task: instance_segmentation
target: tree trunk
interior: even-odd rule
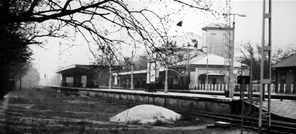
[[[9,75],[8,71],[4,70],[0,70],[0,77],[1,75],[0,80],[0,99],[1,99],[10,91],[9,86]]]

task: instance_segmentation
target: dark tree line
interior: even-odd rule
[[[28,46],[30,43],[30,41],[26,39],[25,35],[22,30],[22,29],[19,24],[8,24],[4,25],[0,25],[0,77],[0,97],[2,97],[10,90],[11,82],[13,79],[17,79],[22,76],[27,69],[25,66],[29,60],[32,53]]]

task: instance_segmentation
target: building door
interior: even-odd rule
[[[82,87],[86,87],[87,81],[87,76],[83,75],[82,77],[81,75],[81,79]]]
[[[280,73],[280,90],[283,91],[284,91],[284,84],[286,84],[286,73]]]

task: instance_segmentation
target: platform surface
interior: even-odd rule
[[[162,91],[152,92],[148,92],[141,90],[136,90],[118,89],[108,89],[88,88],[70,87],[64,87],[62,88],[67,88],[71,89],[71,88],[75,89],[79,89],[89,91],[100,91],[117,92],[131,93],[148,94],[160,95],[171,96],[179,96],[184,97],[201,98],[214,99],[218,100],[229,101],[236,100],[240,99],[238,97],[230,98],[224,96],[218,95],[199,94],[193,94],[189,92],[185,93],[185,92],[180,93],[176,92],[168,92],[166,93]]]
[[[177,96],[203,98],[213,99],[217,99],[225,101],[239,100],[239,96],[234,96],[233,98],[225,97],[224,92],[222,91],[215,91],[195,90],[191,90],[184,92],[181,93],[177,92],[172,92],[164,93],[163,91],[151,92],[146,92],[142,90],[138,90],[120,89],[106,89],[88,88],[84,88],[70,87],[68,88],[82,89],[92,91],[105,91],[122,92],[131,93],[150,94],[160,95]],[[286,117],[289,118],[296,119],[296,100],[280,99],[271,99],[271,112],[280,116]],[[263,100],[263,108],[267,108],[267,100],[266,98],[264,102]],[[296,98],[296,93],[295,95],[291,94],[280,94],[278,95],[285,96],[295,96]],[[254,103],[258,105],[260,101],[254,101]],[[239,92],[235,92],[236,95]],[[253,94],[257,94],[259,93],[255,93]]]
[[[271,112],[280,116],[286,117],[289,118],[296,119],[296,100],[284,99],[271,99]],[[211,94],[220,94],[220,95],[224,93],[223,91],[214,91],[196,90],[190,90],[188,91],[192,93]],[[296,94],[283,94],[273,93],[271,94],[277,96],[277,98],[283,97],[290,98],[296,98]],[[267,105],[268,101],[267,100],[269,99],[265,99],[262,104],[263,108],[267,109]],[[258,100],[253,102],[258,105],[256,106],[259,106],[259,102],[260,103]],[[256,92],[252,94],[259,96],[259,94],[260,93]],[[235,92],[236,95],[240,94],[238,93],[240,92]],[[235,96],[236,99],[238,99],[238,96]],[[247,94],[247,92],[244,93]]]

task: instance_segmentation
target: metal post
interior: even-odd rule
[[[243,87],[244,89],[244,82],[245,84],[244,79],[240,86],[241,90],[240,88],[241,92],[240,90],[241,94],[241,134],[243,134],[243,123],[244,121],[243,122],[244,118],[243,119],[244,112],[243,114],[244,110],[244,92]]]
[[[168,91],[168,68],[166,64],[165,73],[165,87],[164,92],[167,93]]]
[[[109,73],[110,73],[109,76],[109,89],[113,88],[112,87],[111,83],[112,85],[112,71],[111,64],[110,62]]]
[[[241,100],[241,134],[243,134],[243,128],[244,124],[243,126],[244,118],[243,119],[244,112],[243,114],[244,110],[244,95],[245,81],[246,83],[245,79],[243,79],[241,84],[240,85],[240,92],[241,98],[240,96]],[[242,64],[241,62],[241,77],[243,75],[243,71]]]
[[[61,64],[60,66],[61,62],[60,59],[61,61],[61,42],[59,42],[59,51],[58,64],[58,70],[61,71]],[[60,81],[59,86],[62,86],[62,81],[63,83],[61,76],[62,78],[62,74],[60,72],[59,77],[60,80],[59,83]]]
[[[261,54],[261,59],[260,84],[260,95],[259,114],[259,133],[263,133],[261,132],[262,128],[262,119],[263,115],[262,108],[262,102],[265,95],[263,89],[264,91],[264,85],[267,84],[268,94],[268,112],[265,114],[264,114],[268,119],[268,133],[270,133],[271,122],[270,107],[271,93],[270,89],[271,91],[270,85],[271,87],[271,6],[271,0],[268,1],[268,11],[266,14],[266,0],[263,0],[263,12],[262,31],[262,35]],[[266,46],[265,44],[265,20],[268,19],[268,42]],[[263,67],[265,66],[264,61],[267,59],[268,65],[268,67]],[[268,73],[267,78],[265,75],[265,69],[268,69]],[[267,57],[266,56],[266,51],[267,53]]]
[[[234,76],[233,72],[234,68],[234,47],[235,31],[235,15],[233,15],[233,31],[232,35],[231,50],[231,56],[230,71],[230,76],[229,91],[229,97],[232,98],[233,98],[234,88]]]
[[[263,59],[261,58],[261,62],[260,77],[260,98],[259,102],[260,100],[259,107],[259,125],[258,123],[259,127],[258,125],[259,129],[259,133],[261,134],[262,126],[262,102],[263,86],[263,80],[262,82],[264,73],[263,68],[264,70],[264,68],[263,64],[264,66],[264,57]],[[264,19],[265,11],[265,0],[263,0],[263,16],[262,31],[262,42],[261,47],[262,45],[261,53],[261,57],[263,57],[264,55],[264,51],[263,49],[265,41],[264,42],[265,38],[264,40],[265,36],[265,17]]]
[[[268,133],[270,133],[271,121],[271,83],[269,83],[268,90]],[[271,49],[271,28],[272,30],[271,25],[272,25],[271,22],[271,15],[272,9],[271,11],[272,6],[272,2],[273,1],[269,0],[269,10],[270,18],[268,19],[269,27],[268,26],[269,30],[269,35],[268,33],[269,39],[268,39],[269,41],[269,45]],[[269,80],[271,80],[271,50],[270,48],[269,55],[269,64],[268,62],[269,66]]]
[[[230,52],[231,50],[230,63],[230,67],[229,78],[230,76],[229,83],[229,97],[232,98],[233,98],[234,88],[234,76],[233,72],[234,68],[234,45],[235,39],[234,41],[235,37],[235,16],[238,15],[240,17],[246,17],[246,15],[238,14],[234,14],[230,13],[228,14],[222,14],[225,15],[233,15],[233,19],[232,30],[233,28],[232,38]]]
[[[132,50],[131,66],[131,90],[134,90],[133,77],[133,71],[134,73],[133,64],[133,57],[134,55]]]
[[[189,45],[187,45],[186,50],[186,65],[187,79],[184,79],[186,83],[187,86],[184,88],[188,88],[188,92],[189,91],[190,77],[189,61],[189,50],[188,49]]]
[[[206,80],[206,90],[209,90],[208,86],[209,84],[208,79],[209,81],[208,75],[208,71],[209,73],[208,68],[208,51],[207,53],[207,64],[206,69],[207,67]]]

